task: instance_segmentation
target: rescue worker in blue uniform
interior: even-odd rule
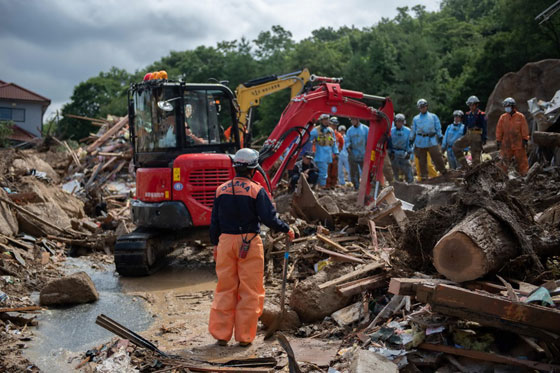
[[[414,145],[414,153],[418,160],[420,168],[420,172],[422,180],[428,179],[427,154],[429,153],[433,162],[437,170],[443,175],[447,173],[441,152],[437,143],[442,140],[441,124],[438,116],[428,111],[428,102],[424,99],[417,100],[417,106],[420,111],[420,113],[414,117],[411,135],[411,141]]]
[[[405,115],[400,113],[395,116],[395,126],[392,127],[391,132],[389,155],[395,179],[399,180],[400,171],[404,174],[406,182],[411,183],[413,182],[413,173],[410,161],[411,152],[410,145],[410,129],[405,126],[406,120]]]
[[[346,148],[348,152],[348,157],[350,169],[350,177],[355,189],[359,190],[360,180],[365,153],[369,130],[369,127],[359,122],[359,118],[351,118],[352,126],[347,130],[345,138],[346,142]]]
[[[449,165],[451,169],[457,169],[459,166],[453,150],[453,145],[459,138],[463,136],[465,126],[462,122],[464,115],[463,111],[459,110],[455,110],[453,113],[454,118],[454,122],[448,125],[446,130],[442,144],[442,150],[445,150],[447,153],[447,157]]]
[[[466,114],[465,119],[465,126],[463,136],[456,141],[453,149],[456,159],[462,168],[469,166],[468,165],[463,153],[463,149],[470,147],[470,150],[472,158],[472,165],[475,166],[481,162],[481,157],[482,151],[487,139],[487,123],[486,114],[478,108],[480,101],[477,96],[472,95],[468,98],[466,102],[470,109]]]
[[[314,143],[315,149],[315,162],[319,170],[319,175],[318,184],[322,187],[326,187],[328,172],[328,167],[331,162],[332,164],[333,159],[337,159],[339,153],[336,141],[336,137],[333,129],[329,127],[329,114],[322,114],[319,118],[320,125],[312,130],[310,134],[310,141]]]

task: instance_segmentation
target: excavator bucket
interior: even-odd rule
[[[315,195],[311,189],[305,177],[300,177],[292,202],[292,207],[297,216],[309,222],[319,222],[327,227],[331,227],[335,224],[333,218],[329,213],[318,201]]]

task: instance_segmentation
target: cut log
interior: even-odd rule
[[[440,239],[433,249],[433,263],[438,272],[454,282],[461,282],[474,280],[499,269],[510,259],[515,257],[519,254],[516,248],[517,243],[508,232],[504,232],[499,222],[484,209],[479,209],[468,216]]]
[[[560,133],[548,132],[535,131],[533,134],[533,142],[539,146],[548,147],[556,147],[560,146]]]

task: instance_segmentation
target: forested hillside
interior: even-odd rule
[[[207,82],[209,78],[228,81],[232,90],[240,83],[263,75],[288,73],[306,67],[313,73],[319,75],[344,77],[343,87],[373,94],[391,96],[395,102],[396,111],[405,113],[409,119],[416,112],[415,101],[422,96],[430,102],[430,110],[440,115],[443,122],[449,122],[454,109],[465,109],[465,98],[475,93],[484,104],[499,78],[505,73],[518,70],[527,62],[560,57],[559,27],[560,15],[556,15],[540,26],[534,17],[552,4],[552,0],[443,0],[439,12],[427,12],[423,6],[398,8],[398,15],[392,19],[384,19],[371,27],[360,29],[349,26],[338,29],[322,28],[316,30],[306,39],[295,42],[290,31],[275,25],[270,30],[261,32],[255,40],[246,39],[223,41],[214,46],[200,46],[193,50],[173,51],[142,70],[131,73],[115,67],[75,86],[70,102],[63,107],[63,112],[101,118],[108,114],[124,115],[126,111],[126,91],[130,82],[139,81],[147,71],[165,69],[172,79],[182,79],[189,82]],[[289,95],[287,91],[265,98],[255,116],[255,131],[259,134],[268,134],[276,123],[283,108],[287,104]],[[92,129],[82,122],[65,117],[58,127],[62,135],[77,139],[87,136]]]

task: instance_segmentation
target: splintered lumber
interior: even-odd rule
[[[433,250],[433,263],[438,272],[454,282],[461,282],[474,280],[499,269],[510,259],[518,256],[517,243],[508,232],[504,231],[500,223],[484,209],[479,209],[466,217],[438,241]]]
[[[86,152],[90,153],[95,150],[102,145],[110,138],[120,131],[124,126],[128,124],[128,117],[126,116],[120,120],[112,127],[109,129],[100,137],[93,143],[86,148]]]
[[[498,354],[460,348],[436,344],[426,343],[421,343],[418,348],[431,351],[441,352],[464,357],[485,361],[510,365],[517,366],[549,372],[560,370],[560,365],[548,364],[530,360],[520,359]]]
[[[316,246],[315,249],[316,250],[323,253],[328,255],[335,260],[347,262],[352,262],[362,264],[364,264],[364,261],[360,258],[358,258],[349,254],[343,254]]]
[[[343,284],[337,286],[337,289],[340,294],[344,296],[351,296],[362,292],[369,289],[373,289],[382,287],[386,285],[386,280],[388,276],[385,272],[381,274],[361,279],[347,283]]]
[[[426,285],[430,285],[434,286],[441,283],[452,284],[457,284],[449,280],[439,279],[410,278],[391,278],[389,286],[388,292],[395,295],[416,296],[418,286],[422,284]]]
[[[433,311],[446,315],[477,322],[483,325],[510,331],[519,334],[535,337],[544,341],[556,343],[560,342],[560,311],[554,309],[526,303],[513,302],[504,297],[492,294],[473,291],[451,285],[441,284],[435,286],[420,284],[417,289],[416,298],[422,302],[429,303]]]
[[[316,234],[317,238],[340,251],[344,252],[348,252],[348,250],[344,247],[338,243],[333,241],[326,237],[320,234]]]
[[[376,226],[374,221],[373,220],[369,220],[368,223],[368,225],[370,232],[372,243],[374,249],[376,252],[379,248],[378,244],[378,240],[376,230]]]
[[[540,146],[547,147],[560,147],[560,133],[549,132],[533,131],[533,137],[532,142]]]
[[[0,312],[22,312],[37,311],[42,310],[42,307],[38,306],[25,306],[25,307],[5,308],[0,308]]]
[[[324,289],[328,287],[341,284],[354,279],[363,275],[378,268],[384,267],[383,263],[374,262],[376,263],[371,263],[363,266],[354,271],[332,280],[326,282],[320,285],[319,284],[319,289]]]

